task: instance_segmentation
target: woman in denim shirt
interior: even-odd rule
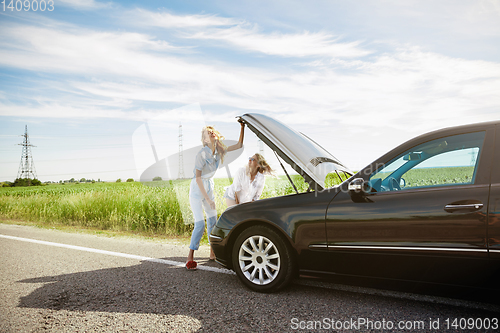
[[[197,264],[194,260],[194,251],[198,250],[200,241],[205,228],[205,224],[203,210],[204,210],[207,216],[207,233],[209,236],[216,222],[217,214],[214,199],[214,188],[213,177],[218,168],[223,162],[224,157],[227,152],[241,148],[243,146],[244,130],[244,123],[241,122],[241,128],[239,142],[233,146],[227,147],[220,141],[225,138],[216,130],[211,126],[207,126],[202,129],[202,139],[203,147],[196,156],[195,161],[194,177],[191,182],[189,196],[191,208],[194,216],[194,229],[191,238],[186,266],[187,270],[192,270],[196,269]],[[210,246],[210,259],[214,261],[215,255]]]

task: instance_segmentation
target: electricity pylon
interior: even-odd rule
[[[180,122],[179,127],[179,164],[178,179],[182,179],[185,178],[184,172],[183,161],[183,153],[182,134],[182,125]]]
[[[21,160],[18,172],[17,178],[22,178],[26,179],[30,178],[35,179],[37,178],[34,164],[33,159],[31,152],[31,147],[36,147],[30,143],[27,129],[27,125],[25,125],[24,142],[18,145],[23,146]]]

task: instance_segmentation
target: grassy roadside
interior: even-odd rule
[[[16,220],[0,219],[0,224],[14,225],[35,227],[37,228],[49,230],[56,230],[69,233],[78,233],[113,238],[134,238],[142,240],[166,242],[184,245],[188,246],[190,241],[190,236],[180,236],[160,234],[147,232],[135,231],[111,230],[104,230],[97,228],[77,226],[72,226],[57,224],[48,224],[39,222]],[[202,245],[208,245],[208,240],[204,237],[201,242]]]
[[[188,236],[193,228],[185,223],[182,215],[174,188],[167,183],[165,187],[157,187],[145,186],[140,183],[103,183],[95,184],[51,185],[42,187],[20,188],[0,188],[0,218],[6,220],[27,221],[41,225],[75,227],[94,230],[108,230],[116,232],[125,232],[174,236]]]

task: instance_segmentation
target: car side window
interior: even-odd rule
[[[473,184],[485,135],[485,132],[475,132],[441,138],[423,143],[405,152],[378,170],[370,176],[369,183],[375,192],[394,191],[417,188],[469,184]]]

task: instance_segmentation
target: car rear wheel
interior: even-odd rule
[[[243,231],[237,238],[233,248],[232,258],[233,262],[233,268],[242,282],[251,289],[258,292],[271,292],[276,291],[286,286],[290,281],[293,275],[293,259],[291,251],[281,236],[271,229],[265,226],[260,225],[251,227]]]

